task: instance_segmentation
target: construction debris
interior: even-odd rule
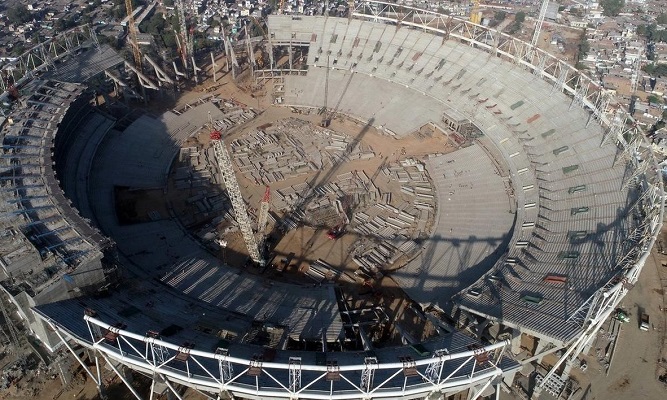
[[[305,175],[312,172],[328,168],[338,163],[353,160],[374,158],[375,154],[371,148],[360,143],[355,143],[346,135],[313,125],[309,122],[294,118],[288,118],[258,128],[231,143],[232,155],[239,171],[252,181],[266,185],[291,178]]]

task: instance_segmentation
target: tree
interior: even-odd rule
[[[655,95],[651,95],[647,96],[647,102],[650,104],[660,104],[662,103],[659,97]]]
[[[520,11],[515,14],[514,21],[510,26],[508,30],[509,34],[513,34],[521,30],[522,24],[525,20],[526,15],[524,12]]]
[[[93,22],[91,17],[90,14],[86,13],[81,18],[81,22],[84,24],[89,24]]]
[[[11,53],[14,56],[18,56],[24,53],[25,49],[24,43],[20,42],[13,46]]]
[[[586,31],[584,30],[580,36],[580,40],[577,46],[577,61],[579,61],[585,58],[590,50],[590,45],[588,41],[587,42]]]
[[[164,0],[163,2],[164,6],[168,6],[170,7],[174,6],[174,0]]]
[[[56,19],[54,26],[55,31],[58,32],[65,30],[66,28],[65,20],[62,18]]]
[[[162,34],[167,24],[162,13],[156,13],[147,21],[142,22],[142,29],[149,33],[153,35],[158,35]]]
[[[516,13],[515,18],[515,23],[517,23],[522,24],[525,20],[526,15],[525,12],[521,11],[520,11]]]
[[[645,36],[647,31],[647,25],[641,24],[643,25],[638,25],[636,29],[636,32],[638,36]]]
[[[25,5],[16,3],[9,7],[7,13],[7,17],[10,23],[15,24],[23,24],[33,19],[32,15]]]
[[[659,24],[667,24],[667,13],[662,13],[656,18],[656,22]]]
[[[666,76],[667,76],[667,65],[665,64],[648,64],[644,66],[643,65],[642,70],[650,75],[657,77]]]
[[[172,49],[176,47],[177,45],[175,35],[173,31],[167,31],[161,36],[165,46],[168,49]]]
[[[608,16],[617,16],[621,11],[625,5],[625,0],[600,0],[600,4],[603,9],[603,15]]]
[[[502,11],[498,11],[494,13],[494,17],[493,19],[498,22],[499,22],[503,21],[506,17],[506,12]]]

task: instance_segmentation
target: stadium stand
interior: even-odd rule
[[[2,208],[2,289],[29,324],[33,333],[50,349],[71,341],[93,350],[96,366],[101,358],[114,370],[119,363],[154,377],[156,383],[184,385],[221,396],[335,399],[418,397],[453,394],[468,389],[476,396],[502,377],[509,383],[521,365],[505,353],[526,333],[568,349],[564,358],[581,348],[636,278],[659,229],[662,215],[662,185],[649,182],[648,174],[637,174],[638,154],[623,148],[622,134],[609,140],[610,122],[583,96],[556,85],[524,60],[499,57],[499,50],[483,52],[484,40],[451,39],[426,24],[421,29],[354,18],[269,16],[269,36],[274,46],[290,46],[289,65],[280,72],[285,86],[284,105],[320,108],[326,103],[333,110],[374,125],[387,136],[405,137],[428,122],[446,130],[470,120],[478,134],[473,144],[449,154],[432,157],[425,163],[439,197],[438,219],[421,254],[396,274],[396,280],[421,307],[450,311],[481,337],[484,326],[493,323],[517,330],[486,345],[463,332],[442,333],[421,343],[362,351],[329,351],[345,330],[355,328],[341,318],[334,288],[326,285],[309,287],[266,281],[228,267],[210,255],[172,216],[139,223],[120,224],[116,214],[115,187],[147,189],[164,187],[170,166],[185,140],[207,123],[209,112],[215,121],[223,115],[212,101],[158,117],[142,116],[123,130],[109,129],[110,119],[87,109],[83,85],[54,79],[75,81],[96,75],[118,59],[105,48],[75,46],[57,59],[64,66],[33,81],[34,74],[22,77],[22,93],[28,93],[3,124]],[[320,339],[316,351],[290,350],[290,342]],[[127,287],[113,287],[117,263],[131,276]],[[291,49],[296,46],[302,55],[296,71]],[[105,384],[77,358],[98,386]],[[86,180],[89,197],[75,183]],[[541,382],[552,387],[551,371]],[[324,99],[325,79],[330,87],[328,99]],[[82,218],[67,197],[89,218]],[[105,235],[90,226],[93,219]],[[71,158],[81,160],[74,170]]]
[[[320,108],[324,104],[324,69],[329,68],[329,104],[340,104],[339,112],[351,114],[361,120],[372,120],[400,136],[411,132],[426,121],[441,122],[443,107],[450,107],[469,117],[501,153],[508,165],[517,205],[515,226],[508,251],[484,277],[468,289],[460,286],[459,306],[463,309],[560,343],[571,341],[581,332],[580,322],[571,322],[571,316],[601,287],[623,270],[622,262],[636,243],[620,240],[626,232],[631,232],[639,227],[633,208],[644,189],[627,181],[629,163],[614,144],[603,145],[603,129],[562,93],[553,91],[547,82],[508,63],[461,43],[414,29],[398,29],[394,26],[367,21],[317,17],[305,23],[287,16],[270,16],[270,27],[277,26],[274,38],[284,40],[287,32],[293,38],[310,41],[307,76],[290,75],[285,78],[285,104]],[[418,286],[437,287],[449,278],[444,274]],[[549,275],[568,276],[566,284],[554,285],[544,278]],[[445,297],[434,302],[424,300],[423,304],[448,309]],[[481,222],[475,231],[470,236],[486,237],[486,227]],[[430,237],[446,237],[450,232],[434,231]],[[446,253],[458,251],[453,245],[444,244]],[[486,217],[478,212],[476,221],[483,221]],[[402,107],[404,100],[413,106],[408,109]],[[430,271],[447,271],[442,269],[431,267]],[[481,189],[476,197],[485,197]],[[449,203],[441,203],[446,211]],[[517,260],[510,265],[506,259]]]

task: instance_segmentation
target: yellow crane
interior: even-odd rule
[[[142,59],[137,40],[137,30],[133,14],[132,0],[125,0],[126,12],[127,12],[130,41],[133,53],[134,60],[135,66],[139,71],[142,71]]]
[[[472,6],[469,18],[470,22],[472,22],[476,24],[481,24],[481,14],[479,11],[480,5],[480,1],[478,0],[473,0],[473,6]]]

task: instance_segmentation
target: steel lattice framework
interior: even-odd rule
[[[64,32],[48,40],[33,47],[13,60],[1,65],[0,66],[0,73],[3,77],[0,80],[0,89],[4,92],[12,85],[20,86],[24,82],[31,80],[40,73],[50,69],[57,69],[55,62],[70,54],[80,48],[91,43],[98,49],[99,45],[95,32],[90,25],[83,25]]]
[[[39,314],[67,346],[71,350],[68,339],[95,350],[95,367],[88,368],[73,350],[74,355],[87,373],[98,385],[102,384],[98,357],[110,362],[120,363],[153,377],[161,383],[165,383],[176,393],[171,384],[185,385],[204,392],[241,396],[245,398],[262,398],[271,397],[295,399],[368,399],[372,398],[423,397],[435,392],[450,392],[473,386],[486,386],[504,373],[499,365],[510,341],[503,341],[487,346],[450,354],[446,349],[435,351],[432,357],[418,360],[400,360],[396,362],[380,362],[374,357],[366,357],[360,364],[336,365],[319,365],[303,363],[300,357],[289,357],[289,363],[269,362],[254,358],[250,359],[235,356],[226,349],[221,348],[214,352],[196,350],[162,340],[153,332],[141,335],[113,326],[89,314],[83,315],[90,337],[77,336],[49,318]],[[419,383],[407,383],[409,377],[416,377]],[[383,379],[372,379],[380,375]],[[115,370],[124,379],[121,373]]]
[[[366,0],[356,4],[352,16],[363,19],[393,23],[399,26],[410,26],[442,36],[444,40],[451,39],[460,40],[474,47],[488,52],[490,56],[499,57],[533,71],[545,80],[553,83],[555,88],[581,100],[582,106],[608,126],[609,122],[605,114],[606,110],[599,107],[607,93],[589,77],[564,61],[526,42],[503,33],[477,24],[432,11],[380,1]]]
[[[379,1],[367,0],[356,5],[353,14],[357,18],[388,22],[421,29],[440,35],[445,39],[451,38],[465,42],[471,46],[488,52],[490,56],[500,57],[530,71],[553,85],[554,89],[563,92],[572,97],[571,107],[578,106],[589,112],[589,123],[594,117],[607,132],[602,145],[611,142],[616,144],[635,170],[624,185],[638,185],[644,195],[635,204],[636,211],[642,218],[642,223],[629,235],[639,240],[639,245],[625,255],[617,267],[620,273],[595,292],[572,316],[572,320],[578,321],[582,327],[582,334],[568,346],[566,353],[542,382],[546,382],[562,362],[574,359],[596,335],[602,325],[636,282],[662,227],[665,200],[662,180],[656,160],[645,137],[627,112],[621,108],[611,113],[608,109],[612,95],[589,77],[565,62],[531,44],[497,31],[463,20],[457,19],[431,11]]]
[[[246,205],[241,193],[236,177],[233,170],[231,157],[229,155],[219,132],[213,132],[211,135],[216,160],[228,195],[230,199],[235,216],[246,245],[250,258],[258,264],[263,265],[264,261],[260,255],[259,246],[252,230],[252,226],[249,218]]]
[[[40,315],[51,327],[95,382],[102,386],[98,363],[96,372],[88,369],[66,340],[73,340],[84,346],[95,350],[95,358],[102,357],[118,373],[111,360],[148,374],[164,384],[178,396],[171,383],[176,383],[213,393],[228,393],[254,398],[273,396],[283,398],[341,399],[408,397],[424,396],[436,392],[449,392],[473,386],[485,387],[502,374],[500,363],[507,341],[477,349],[451,354],[443,348],[426,359],[385,362],[368,357],[361,362],[342,365],[313,365],[295,357],[284,363],[268,362],[235,356],[225,349],[209,352],[185,348],[150,335],[140,335],[111,325],[90,315],[83,316],[91,337],[76,335],[57,322]],[[637,280],[662,225],[664,198],[663,186],[655,160],[645,139],[636,125],[628,124],[629,116],[622,110],[608,113],[611,96],[593,80],[558,58],[523,41],[473,23],[430,11],[378,1],[367,0],[357,4],[352,12],[352,17],[408,26],[430,32],[448,39],[459,40],[527,70],[551,83],[554,89],[572,97],[572,106],[582,107],[607,130],[604,143],[615,143],[635,168],[626,184],[641,187],[644,196],[635,204],[643,222],[630,234],[641,243],[624,257],[618,269],[620,273],[601,288],[582,305],[572,318],[581,323],[582,333],[568,349],[559,362],[572,359],[594,338],[601,325]],[[0,81],[0,87],[4,92],[10,84],[33,78],[40,71],[55,67],[54,62],[91,40],[97,43],[94,33],[88,26],[73,29],[35,47],[1,68],[6,77]],[[332,379],[329,391],[313,389],[333,374],[348,385],[344,391]],[[412,385],[394,385],[401,373],[421,376],[421,383]],[[250,385],[246,376],[265,377],[261,386],[259,377]],[[173,360],[184,360],[177,368],[173,364]],[[388,378],[378,380],[379,370]]]
[[[551,84],[552,88],[571,97],[570,107],[580,107],[589,113],[587,124],[594,119],[606,130],[602,145],[614,143],[632,167],[633,171],[623,186],[635,185],[644,193],[634,206],[635,210],[642,219],[642,223],[629,234],[641,243],[622,258],[617,268],[621,272],[595,292],[570,318],[580,323],[582,332],[573,343],[568,344],[568,350],[561,362],[576,357],[596,335],[603,322],[609,316],[636,281],[661,228],[664,209],[664,194],[662,180],[656,160],[641,130],[623,107],[609,108],[614,96],[590,77],[564,61],[532,44],[475,23],[432,11],[375,0],[365,0],[356,4],[351,13],[353,17],[370,21],[387,23],[419,29],[440,36],[445,40],[457,40],[488,53],[489,57],[497,57],[524,69]],[[260,78],[274,77],[294,71],[264,70],[257,73]]]

